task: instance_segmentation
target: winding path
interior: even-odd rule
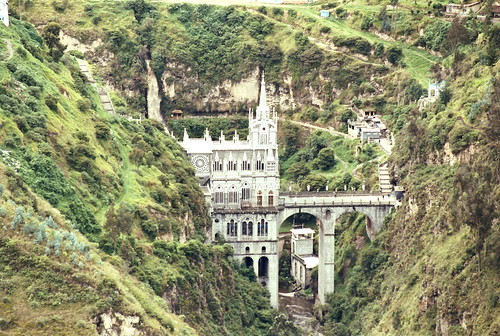
[[[7,50],[7,55],[5,61],[6,61],[10,60],[13,56],[14,53],[13,50],[12,42],[9,40],[5,38],[3,40],[5,41]]]
[[[341,136],[348,139],[355,139],[355,138],[348,134],[336,131],[330,127],[327,128],[318,126],[308,123],[291,120],[286,119],[282,117],[279,117],[279,120],[284,121],[288,121],[294,124],[296,124],[307,128],[320,130],[323,131],[327,132],[335,136]]]

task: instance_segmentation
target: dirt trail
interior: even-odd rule
[[[13,56],[14,53],[13,50],[12,42],[10,40],[6,39],[4,39],[5,43],[6,43],[7,51],[7,55],[5,61],[6,61],[10,60]]]

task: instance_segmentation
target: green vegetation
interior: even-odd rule
[[[270,307],[266,290],[246,276],[246,271],[230,261],[231,249],[228,245],[212,246],[203,244],[209,223],[203,198],[190,164],[175,140],[164,133],[163,125],[147,120],[139,124],[108,115],[101,108],[97,94],[70,56],[56,56],[58,43],[51,45],[45,35],[46,46],[32,25],[12,18],[10,28],[0,27],[0,37],[9,41],[17,51],[10,60],[0,61],[0,120],[2,127],[0,134],[0,231],[0,284],[2,331],[12,335],[35,334],[70,335],[94,335],[102,332],[102,321],[106,314],[137,318],[136,328],[149,334],[193,335],[198,334],[231,335],[235,334],[264,335],[273,326],[275,313]]]
[[[291,189],[295,191],[302,190],[317,190],[325,190],[327,186],[329,190],[337,191],[352,190],[361,190],[363,182],[367,191],[377,190],[378,182],[377,169],[378,165],[376,159],[382,155],[376,145],[370,144],[360,145],[359,140],[351,140],[338,136],[334,136],[322,131],[317,130],[308,135],[303,146],[298,145],[297,141],[303,137],[296,125],[284,122],[281,127],[281,152],[280,156],[281,164],[282,189],[287,190]]]
[[[96,76],[116,89],[111,95],[120,114],[146,114],[146,63],[149,59],[162,91],[161,108],[165,116],[175,109],[191,112],[243,111],[248,104],[216,104],[214,97],[230,98],[230,87],[257,70],[264,70],[269,85],[293,95],[292,109],[280,109],[281,116],[346,131],[346,121],[355,117],[352,110],[376,111],[397,137],[390,163],[396,180],[405,188],[405,199],[372,243],[365,234],[365,218],[356,214],[344,217],[336,226],[336,291],[317,312],[318,326],[325,334],[346,335],[390,334],[427,335],[435,333],[489,335],[499,329],[499,169],[499,26],[487,17],[483,22],[474,16],[450,22],[443,18],[444,3],[415,1],[369,2],[323,2],[306,6],[262,6],[248,7],[153,3],[137,0],[125,2],[40,0],[11,3],[11,9],[38,25],[48,24],[43,39],[30,24],[13,19],[11,28],[0,27],[0,53],[7,56],[9,40],[15,53],[0,63],[0,145],[1,151],[0,252],[0,330],[20,334],[32,332],[72,335],[95,334],[93,319],[109,311],[140,317],[142,331],[163,334],[277,334],[294,328],[269,308],[263,289],[255,284],[253,270],[229,262],[230,249],[225,245],[203,246],[209,220],[193,172],[175,141],[164,134],[162,125],[149,121],[138,125],[103,113],[97,95],[55,36],[58,28],[88,46],[97,43],[83,56],[99,65]],[[285,121],[280,127],[280,154],[283,190],[355,189],[377,190],[377,148],[321,132],[307,133]],[[184,128],[199,137],[207,126],[215,138],[222,130],[229,137],[247,127],[241,119],[226,120],[172,120],[170,126],[180,138]],[[447,83],[438,100],[421,110],[416,105],[429,80]],[[320,8],[330,9],[331,18],[319,18]],[[492,0],[480,10],[489,16]]]

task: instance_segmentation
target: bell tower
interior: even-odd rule
[[[267,103],[267,99],[265,81],[265,75],[262,73],[259,101],[259,105],[257,106],[255,116],[252,110],[249,115],[250,141],[255,148],[272,148],[277,149],[277,116],[275,111],[270,109]]]

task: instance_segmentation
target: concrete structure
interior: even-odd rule
[[[195,168],[196,174],[203,189],[212,220],[211,240],[223,239],[234,248],[234,257],[254,268],[259,282],[269,290],[271,297],[271,304],[276,308],[278,304],[278,235],[280,225],[289,217],[302,212],[309,213],[317,218],[319,230],[319,258],[318,262],[319,282],[319,300],[324,303],[326,293],[333,292],[334,266],[334,223],[342,213],[357,211],[367,214],[367,230],[370,238],[380,230],[385,216],[389,213],[396,203],[396,199],[387,195],[377,194],[343,194],[310,192],[295,194],[280,194],[278,162],[277,127],[277,116],[267,104],[264,76],[261,83],[259,104],[255,112],[249,111],[249,134],[247,139],[241,140],[237,133],[228,141],[223,133],[215,142],[207,130],[203,138],[190,138],[185,130],[181,143]]]
[[[368,115],[370,116],[365,116],[356,120],[348,120],[348,134],[354,137],[360,138],[362,142],[381,139],[386,137],[387,127],[382,123],[381,119],[372,115]]]
[[[319,259],[313,252],[314,230],[309,228],[301,228],[299,229],[292,229],[291,246],[291,275],[302,288],[306,288],[310,284],[312,270],[319,264]]]
[[[500,4],[499,2],[495,2],[492,7],[492,10],[493,18],[500,18]]]
[[[8,4],[8,0],[0,0],[0,21],[4,23],[7,26],[9,26],[9,21]]]
[[[465,17],[478,12],[481,8],[481,1],[477,1],[469,4],[457,4],[451,3],[446,5],[445,15],[450,16],[458,16]]]
[[[428,86],[428,96],[426,97],[421,97],[418,102],[419,110],[421,110],[430,104],[436,102],[439,97],[440,93],[443,89],[445,85],[445,82],[442,82],[438,83],[429,83]]]

